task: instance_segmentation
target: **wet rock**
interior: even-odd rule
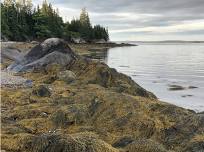
[[[18,61],[17,61],[8,67],[8,70],[15,72],[18,72],[31,71],[35,69],[40,69],[45,67],[50,64],[59,64],[63,66],[70,64],[72,61],[76,59],[76,55],[75,54],[67,44],[64,40],[57,38],[51,38],[46,40],[40,44],[36,46],[24,56],[22,60]]]
[[[199,87],[193,86],[189,86],[188,89],[195,89]]]
[[[70,83],[76,80],[76,76],[72,71],[66,70],[67,71],[63,71],[59,72],[57,76],[59,80],[64,81],[69,84]]]
[[[51,92],[49,88],[44,85],[41,85],[37,86],[35,89],[34,87],[33,94],[40,97],[50,97],[51,96]]]
[[[181,97],[185,98],[188,97],[192,97],[194,95],[182,95]]]
[[[169,89],[170,91],[174,91],[185,90],[186,88],[182,86],[178,85],[169,85]]]

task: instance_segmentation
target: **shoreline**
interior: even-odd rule
[[[176,150],[187,151],[192,148],[201,149],[198,143],[202,143],[202,129],[204,125],[201,118],[203,114],[196,114],[195,112],[164,102],[160,101],[150,92],[141,87],[128,76],[124,74],[120,73],[104,64],[97,61],[84,59],[80,56],[75,61],[65,67],[61,67],[53,64],[46,66],[41,70],[19,73],[22,77],[32,81],[32,87],[24,88],[9,88],[1,87],[2,103],[3,112],[2,117],[3,123],[2,148],[9,151],[20,151],[19,143],[23,141],[23,145],[27,145],[27,139],[34,144],[36,139],[41,143],[37,144],[44,144],[44,138],[51,137],[59,139],[66,139],[67,135],[73,137],[80,138],[85,138],[84,133],[90,137],[90,133],[95,134],[94,141],[102,140],[104,144],[115,152],[122,150],[127,151],[129,146],[138,147],[137,143],[142,140],[143,146],[148,145],[149,148],[162,150],[166,152],[169,150]],[[91,49],[96,49],[96,45],[71,45],[70,47],[83,55],[83,50],[88,48]],[[24,53],[29,50],[32,45],[23,43],[15,45]],[[95,144],[90,138],[89,143]],[[103,48],[100,44],[97,49]],[[11,140],[14,144],[10,145]],[[91,51],[85,50],[86,53]]]
[[[73,43],[68,43],[68,44],[72,50],[73,50],[79,55],[93,60],[100,61],[102,60],[103,62],[102,56],[103,58],[103,53],[107,51],[108,49],[116,47],[124,47],[139,46],[137,45],[126,43],[118,43],[120,44],[114,43],[78,43],[79,44]],[[3,42],[4,45],[1,45],[4,47],[8,45],[6,44],[11,45],[8,47],[15,48],[16,48],[20,50],[25,54],[28,50],[38,44],[40,43],[21,42],[9,41],[7,42]],[[186,109],[194,112],[198,114],[203,113],[204,111],[201,111],[197,112],[194,110],[185,108],[183,109]],[[184,108],[182,106],[181,106],[177,106],[179,107]],[[172,103],[166,102],[167,103],[171,104]],[[11,63],[10,61],[9,64]],[[5,66],[0,66],[3,67]],[[181,87],[180,85],[179,87]],[[176,106],[178,105],[174,105]]]

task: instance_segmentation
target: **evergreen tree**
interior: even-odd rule
[[[59,16],[59,11],[54,9],[51,4],[48,4],[46,0],[43,1],[41,8],[38,5],[37,8],[32,9],[32,0],[4,0],[4,3],[1,3],[1,26],[2,36],[7,38],[10,40],[20,41],[36,39],[41,40],[51,37],[62,37],[70,41],[73,38],[82,38],[88,42],[92,42],[93,40],[100,39],[108,40],[109,38],[108,34],[108,30],[103,27],[99,25],[92,27],[88,13],[84,7],[82,10],[79,19],[73,19],[71,22],[63,23],[62,17]]]
[[[86,10],[86,8],[83,8],[80,15],[80,21],[82,25],[87,27],[91,27],[90,20],[88,13]]]
[[[1,32],[2,32],[1,36],[4,37],[10,38],[11,37],[11,33],[8,25],[7,14],[7,9],[1,2]]]

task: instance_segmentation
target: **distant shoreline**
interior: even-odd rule
[[[119,42],[123,43],[121,42],[128,43],[204,43],[204,41],[189,41],[175,40],[166,40],[162,41],[117,41]]]

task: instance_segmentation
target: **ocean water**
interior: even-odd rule
[[[152,92],[161,100],[172,104],[199,112],[204,111],[204,43],[169,43],[139,43],[138,46],[112,48],[108,50],[106,55],[105,62],[111,67],[116,69],[120,72],[131,76],[133,80],[146,89]],[[178,85],[184,88],[184,90],[170,90],[171,85]]]

